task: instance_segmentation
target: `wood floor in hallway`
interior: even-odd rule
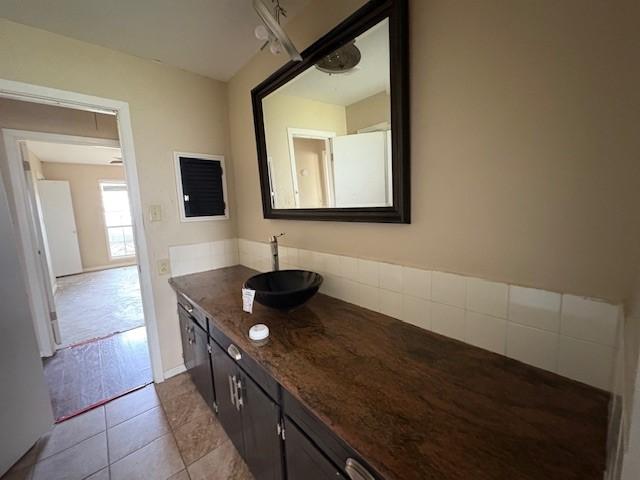
[[[94,405],[119,396],[138,387],[153,382],[145,327],[139,327],[128,331],[97,340],[58,350],[55,355],[44,361],[45,378],[49,388],[55,417],[59,420],[87,409]]]

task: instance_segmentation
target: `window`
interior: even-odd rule
[[[217,155],[210,155],[183,153],[174,153],[175,161],[181,221],[183,222],[222,219],[228,219],[228,212],[224,166],[224,157]]]
[[[101,182],[100,186],[103,208],[106,232],[108,241],[109,253],[111,258],[135,256],[135,245],[133,235],[133,229],[129,203],[128,193],[126,184],[122,182]]]

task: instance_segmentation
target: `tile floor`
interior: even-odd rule
[[[117,397],[135,388],[152,383],[152,374],[145,327],[138,328],[97,340],[58,350],[55,355],[44,360],[44,372],[51,398],[55,418],[59,420],[97,404]]]
[[[137,266],[116,268],[57,278],[58,287],[55,299],[63,347],[106,336],[116,332],[122,332],[144,325],[144,320]]]
[[[254,480],[215,417],[196,390],[188,375],[182,374],[157,385],[153,384],[57,425],[46,434],[1,480],[138,480]]]

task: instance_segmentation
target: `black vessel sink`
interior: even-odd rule
[[[255,290],[255,301],[266,306],[278,309],[288,310],[304,304],[308,300],[317,292],[323,281],[323,277],[319,274],[313,272],[301,270],[280,270],[258,274],[248,279],[245,283],[245,288],[249,288]]]

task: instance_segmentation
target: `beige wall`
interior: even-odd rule
[[[106,235],[99,182],[103,180],[125,180],[124,168],[120,166],[74,164],[43,162],[42,167],[45,180],[65,180],[69,182],[70,186],[83,269],[92,269],[122,263],[135,264],[135,259],[110,259]]]
[[[265,134],[268,154],[273,166],[272,177],[277,196],[277,208],[294,208],[295,204],[289,152],[288,128],[298,128],[331,131],[339,135],[346,134],[346,126],[345,107],[312,100],[300,97],[278,94],[273,94],[266,98],[263,103],[265,119]],[[254,132],[244,131],[249,137]],[[255,138],[252,136],[253,143],[255,146]],[[245,136],[245,142],[250,143]]]
[[[391,123],[390,96],[385,92],[381,92],[364,99],[360,101],[347,106],[346,111],[347,134],[355,134],[360,129],[368,127],[385,122]]]
[[[143,208],[147,213],[149,205],[161,205],[163,221],[145,224],[149,252],[163,366],[167,370],[182,364],[179,330],[175,306],[175,298],[165,276],[157,275],[157,260],[168,258],[168,246],[173,245],[206,242],[235,236],[234,219],[237,215],[233,191],[233,170],[229,161],[227,167],[231,221],[179,223],[172,151],[179,151],[219,154],[227,154],[228,135],[227,90],[224,83],[121,53],[0,19],[0,78],[24,82],[125,101],[129,103]],[[246,131],[244,137],[253,135],[251,131]]]
[[[609,2],[576,0],[531,2],[507,0],[468,1],[412,0],[410,6],[412,225],[361,224],[264,220],[262,214],[249,91],[281,65],[283,59],[262,51],[229,82],[229,109],[233,160],[236,173],[239,237],[262,241],[275,232],[288,232],[282,244],[315,250],[390,261],[558,291],[618,300],[628,296],[634,272],[633,265],[640,257],[638,206],[640,202],[640,129],[637,113],[640,109],[640,67],[637,34],[638,2],[619,2],[614,9]],[[301,50],[365,2],[332,0],[313,2],[286,27]]]

